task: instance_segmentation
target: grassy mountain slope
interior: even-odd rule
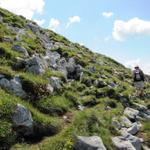
[[[150,105],[148,98],[142,101],[134,96],[134,88],[132,85],[132,76],[131,71],[112,59],[100,54],[94,53],[87,48],[76,43],[73,43],[64,37],[46,29],[43,29],[35,23],[20,16],[17,16],[5,10],[0,8],[0,75],[4,76],[9,80],[16,76],[20,77],[23,89],[28,95],[24,98],[19,97],[5,87],[0,86],[0,149],[10,149],[14,150],[18,149],[49,150],[69,150],[73,149],[74,143],[77,135],[81,135],[88,136],[97,135],[101,137],[105,145],[108,150],[115,150],[110,137],[120,134],[111,126],[112,118],[116,116],[118,117],[122,116],[126,104],[132,106],[133,102],[137,102],[149,107]],[[42,57],[49,51],[56,52],[67,61],[71,58],[74,58],[75,62],[82,67],[82,78],[74,79],[67,79],[64,73],[60,70],[54,69],[51,67],[46,68],[42,74],[35,74],[28,71],[24,65],[24,64],[20,66],[19,62],[30,58],[34,55],[38,54]],[[33,117],[35,130],[37,134],[32,137],[25,138],[25,137],[18,136],[15,130],[13,130],[12,115],[15,110],[16,103],[20,103],[29,109]],[[51,77],[58,77],[61,82],[61,88],[52,92],[48,92],[46,88]],[[144,134],[145,144],[150,143],[150,132],[149,123],[143,120],[143,125],[142,134]],[[21,51],[14,50],[14,45],[20,46],[27,50],[28,55]],[[146,82],[147,97],[149,96],[150,90],[150,84]],[[77,106],[83,106],[86,108],[83,111],[79,110]],[[123,103],[120,99],[122,97],[126,98],[127,102]],[[96,83],[100,80],[100,86]],[[68,119],[64,119],[65,115]]]

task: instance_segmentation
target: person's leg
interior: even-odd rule
[[[140,86],[140,95],[143,99],[144,97],[144,83],[145,82],[141,81]]]
[[[134,82],[135,91],[135,95],[136,97],[140,97],[140,93],[139,82]]]

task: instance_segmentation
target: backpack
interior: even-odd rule
[[[137,81],[142,81],[143,79],[143,77],[141,72],[138,68],[138,70],[135,70],[134,73],[134,80]]]

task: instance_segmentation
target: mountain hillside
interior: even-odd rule
[[[132,72],[116,61],[110,58],[100,54],[94,53],[87,48],[76,43],[73,43],[64,37],[53,32],[53,31],[41,28],[34,22],[25,19],[24,17],[15,15],[5,10],[0,8],[0,150],[64,150],[113,150],[117,149],[122,150],[141,150],[150,148],[150,83],[146,81],[146,93],[144,99],[136,98],[132,79]]]

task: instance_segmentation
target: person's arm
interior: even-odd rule
[[[145,77],[143,72],[144,71],[140,70],[142,78],[142,81],[145,81]]]

